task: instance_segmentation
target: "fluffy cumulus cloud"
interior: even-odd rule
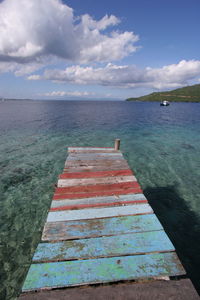
[[[105,16],[99,20],[95,20],[90,16],[86,14],[75,19],[73,9],[65,4],[60,0],[5,0],[0,3],[0,62],[12,62],[20,64],[31,63],[42,64],[47,57],[49,61],[54,57],[77,63],[103,62],[120,59],[137,50],[135,44],[138,40],[138,36],[131,32],[121,32],[106,30],[111,26],[115,26],[120,22],[118,18],[114,16]]]
[[[190,81],[200,76],[200,61],[195,60],[187,61],[183,60],[176,64],[169,65],[161,68],[150,68],[140,69],[134,66],[123,66],[111,64],[110,63],[103,67],[93,68],[95,67],[82,67],[77,65],[69,67],[64,70],[46,70],[42,76],[31,76],[27,79],[33,80],[37,80],[41,79],[78,84],[96,84],[104,86],[114,86],[127,88],[142,87],[156,88],[158,89],[179,87],[185,85]]]

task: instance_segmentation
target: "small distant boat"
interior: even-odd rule
[[[170,105],[169,101],[163,100],[162,102],[161,100],[160,106],[169,106]]]

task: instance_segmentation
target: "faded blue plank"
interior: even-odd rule
[[[156,253],[145,255],[126,256],[110,258],[104,258],[85,260],[70,261],[38,264],[32,264],[30,268],[22,290],[23,292],[45,288],[52,288],[63,287],[96,283],[112,282],[122,280],[127,280],[143,278],[149,278],[159,276],[176,276],[186,274],[178,259],[176,254],[172,252],[173,253]]]
[[[37,248],[35,254],[33,258],[33,262],[40,262],[59,261],[81,259],[97,258],[102,257],[120,256],[138,254],[142,254],[154,252],[169,252],[175,250],[171,242],[165,232],[162,230],[160,231],[144,232],[128,234],[106,237],[102,237],[69,241],[65,241],[54,243],[40,243]]]
[[[72,199],[68,199],[56,201],[52,201],[51,208],[54,208],[67,205],[87,204],[109,203],[121,201],[126,203],[128,201],[147,200],[145,196],[142,194],[129,194],[125,195],[111,196],[101,197],[85,198],[73,200]]]
[[[127,215],[142,214],[149,213],[153,213],[152,209],[149,204],[133,204],[135,205],[120,206],[101,208],[79,209],[81,210],[67,210],[63,211],[49,212],[47,218],[47,222],[53,222],[71,220],[90,219],[106,217],[120,216]]]
[[[46,223],[43,231],[42,240],[45,241],[53,241],[85,238],[92,237],[109,236],[121,234],[158,230],[162,230],[163,228],[161,224],[155,215],[156,214],[146,214],[148,215],[129,216],[117,217],[97,219],[81,220],[70,221],[58,222],[54,222]]]

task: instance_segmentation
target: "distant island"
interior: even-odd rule
[[[129,98],[125,100],[127,101],[157,101],[161,102],[161,101],[165,100],[173,102],[200,102],[200,84],[196,84],[196,85],[189,86],[182,88],[176,89],[171,91],[161,92],[156,92],[143,96],[135,98]]]

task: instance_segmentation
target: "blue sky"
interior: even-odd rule
[[[199,16],[200,6],[200,0],[140,0],[136,1],[126,0],[121,1],[105,0],[98,1],[86,0],[5,0],[0,2],[0,97],[17,98],[50,99],[113,99],[122,100],[132,96],[139,96],[155,91],[169,90],[192,84],[200,83],[200,43],[199,38],[200,20]]]

